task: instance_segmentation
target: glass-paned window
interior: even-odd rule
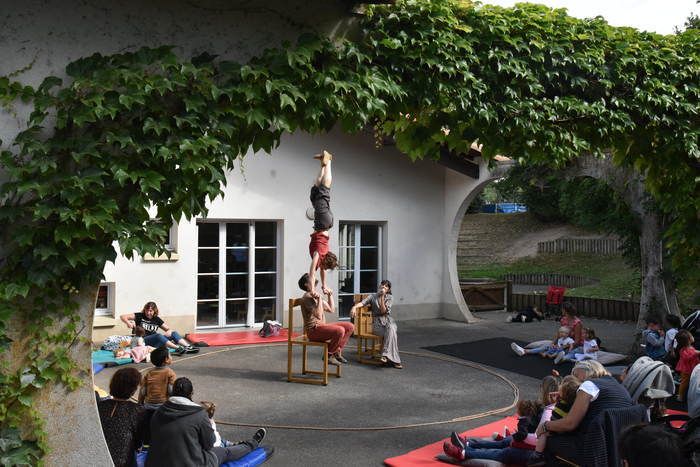
[[[346,223],[340,222],[340,234],[338,254],[339,260],[339,279],[338,290],[339,318],[349,318],[349,313],[354,301],[355,294],[376,292],[381,277],[382,267],[381,263],[382,225],[376,224]]]
[[[114,283],[102,283],[99,287],[97,293],[95,305],[95,316],[114,316]]]
[[[276,319],[278,269],[277,238],[277,222],[251,221],[199,223],[198,259],[197,328],[205,327],[250,326],[268,319]]]

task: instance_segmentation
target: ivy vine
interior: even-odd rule
[[[395,138],[398,148],[413,158],[436,156],[442,146],[465,152],[474,140],[484,144],[483,155],[508,154],[529,161],[560,166],[584,153],[612,152],[617,163],[633,166],[646,175],[647,186],[665,212],[674,220],[668,235],[678,266],[696,265],[700,256],[700,165],[698,106],[700,75],[700,35],[694,30],[666,37],[608,25],[601,19],[577,20],[558,10],[524,4],[508,9],[446,0],[424,1],[412,0],[369,9],[361,39],[336,41],[304,34],[295,45],[269,50],[244,65],[206,54],[187,60],[165,47],[107,56],[98,54],[75,61],[66,67],[67,80],[48,76],[36,89],[0,76],[0,105],[7,107],[20,100],[32,106],[25,128],[0,154],[0,164],[7,177],[0,190],[0,237],[3,247],[0,269],[0,423],[0,463],[36,464],[47,449],[40,415],[32,409],[33,396],[46,385],[60,383],[74,390],[80,383],[78,368],[67,352],[80,330],[78,293],[97,288],[105,263],[116,259],[115,239],[123,255],[167,253],[164,245],[169,223],[206,214],[206,201],[223,195],[225,176],[249,150],[272,152],[286,131],[325,132],[337,125],[352,133],[373,124],[378,134]],[[152,205],[157,209],[157,222],[148,213]]]

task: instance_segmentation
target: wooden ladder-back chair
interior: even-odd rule
[[[328,341],[322,342],[309,340],[304,329],[302,336],[293,337],[294,308],[300,306],[302,299],[289,299],[289,305],[288,328],[288,382],[297,382],[302,383],[327,385],[329,372],[328,353]],[[323,352],[323,370],[310,370],[308,367],[307,351],[309,346],[314,346],[321,347]],[[318,375],[322,378],[310,377],[293,376],[293,348],[296,344],[302,346],[302,375]],[[337,377],[341,377],[341,367],[336,365],[336,372],[331,374]]]
[[[383,336],[374,334],[373,329],[373,318],[371,310],[368,306],[364,306],[357,309],[354,321],[358,360],[360,363],[380,365],[384,364],[378,359],[373,358],[380,354],[383,346]],[[368,294],[354,294],[354,303],[358,303],[365,298]]]

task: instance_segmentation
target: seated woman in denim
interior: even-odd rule
[[[155,302],[149,301],[144,306],[140,313],[136,313],[121,315],[120,318],[130,329],[140,326],[145,330],[145,345],[157,348],[164,345],[170,348],[178,349],[175,352],[181,355],[185,353],[195,353],[200,350],[193,346],[176,331],[170,329],[162,319],[158,316],[159,312]],[[163,334],[158,333],[159,329],[164,330]]]

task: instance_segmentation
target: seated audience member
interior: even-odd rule
[[[581,383],[577,378],[572,375],[568,375],[563,379],[559,389],[557,402],[552,410],[550,420],[558,420],[567,416],[571,408],[576,397],[576,394]],[[537,442],[535,452],[529,461],[527,466],[541,466],[546,465],[544,453],[547,441],[547,433],[544,433],[537,438]]]
[[[675,351],[676,345],[675,338],[681,326],[681,322],[680,317],[673,315],[667,315],[665,319],[667,328],[665,332],[664,344],[664,348],[666,352],[666,362],[672,369],[676,366],[678,357]]]
[[[700,364],[700,351],[695,349],[693,345],[694,339],[691,333],[686,330],[682,330],[677,333],[676,339],[677,345],[678,362],[675,369],[681,375],[681,382],[678,389],[678,395],[677,400],[681,402],[686,400],[690,378],[694,368]]]
[[[138,326],[143,327],[145,331],[145,344],[156,348],[164,345],[170,348],[178,349],[176,353],[180,355],[186,353],[195,353],[200,352],[198,348],[193,346],[176,331],[170,329],[166,324],[159,316],[159,311],[156,303],[151,301],[146,303],[140,313],[134,313],[121,315],[120,318],[131,330]],[[164,330],[163,334],[158,333],[159,329]]]
[[[378,292],[373,294],[369,294],[366,298],[352,307],[349,315],[354,318],[357,308],[371,304],[371,308],[373,319],[373,333],[384,337],[381,358],[382,362],[398,369],[403,369],[398,349],[397,326],[391,315],[391,311],[393,300],[393,296],[391,292],[391,282],[387,280],[382,280]]]
[[[154,350],[151,354],[151,362],[155,367],[143,374],[141,390],[139,394],[139,402],[143,404],[147,409],[154,410],[166,401],[170,393],[176,377],[175,371],[168,367],[172,361],[167,347],[163,346]]]
[[[555,362],[559,363],[563,358],[574,359],[574,354],[583,352],[583,326],[582,322],[576,313],[576,308],[569,302],[564,302],[562,309],[562,316],[559,322],[561,327],[567,327],[569,330],[569,335],[574,341],[573,348],[568,352],[560,356],[556,355]],[[522,356],[528,354],[540,354],[544,348],[534,349],[525,349],[514,342],[510,344],[512,349],[517,355]],[[557,342],[559,337],[557,333],[552,342]]]
[[[582,435],[593,421],[606,409],[623,408],[635,405],[626,389],[612,377],[597,360],[585,360],[575,364],[571,374],[582,382],[577,391],[572,407],[564,418],[543,423],[537,428],[537,434],[550,433],[547,442],[546,452],[566,458],[576,458],[578,454],[578,446],[582,441]],[[571,434],[566,436],[561,434]]]
[[[134,333],[128,347],[121,347],[113,352],[116,358],[132,358],[135,364],[144,361],[150,361],[150,353],[156,348],[145,345],[144,335],[145,337],[145,330],[139,326],[134,327]]]
[[[639,424],[631,426],[621,432],[619,443],[620,456],[625,467],[658,467],[663,466],[690,467],[689,453],[685,453],[679,436],[660,425]]]
[[[349,362],[342,355],[343,350],[354,330],[353,324],[348,322],[338,322],[327,324],[325,320],[325,313],[335,313],[335,307],[332,290],[326,289],[327,301],[315,291],[315,286],[309,286],[309,274],[305,273],[298,281],[298,285],[305,292],[301,300],[301,309],[305,333],[310,340],[319,342],[330,341],[328,348],[328,363],[335,365],[340,365]]]
[[[215,435],[208,415],[204,407],[192,401],[193,389],[191,381],[187,378],[181,377],[176,380],[173,386],[172,396],[155,412],[151,420],[151,442],[145,467],[175,466],[195,466],[216,467],[223,463],[241,458],[256,448],[266,435],[265,429],[258,429],[252,438],[237,445],[214,447]]]
[[[97,402],[98,411],[103,431],[111,457],[116,467],[129,467],[134,466],[135,452],[141,445],[143,437],[143,409],[133,401],[129,400],[138,388],[141,378],[140,372],[134,367],[118,369],[110,380],[109,389],[111,398],[101,399]]]
[[[562,357],[572,350],[574,346],[574,341],[570,336],[570,329],[562,325],[559,329],[556,337],[551,344],[531,349],[525,349],[512,342],[511,347],[518,355],[522,356],[530,354],[538,354],[544,358],[557,358],[557,364],[561,357]]]
[[[584,329],[584,335],[586,336],[584,340],[582,353],[575,353],[573,360],[569,360],[566,355],[560,357],[560,361],[580,361],[588,359],[598,360],[598,355],[600,339],[596,337],[595,333],[593,329],[587,328],[589,329]]]
[[[200,405],[205,409],[209,418],[214,434],[215,438],[214,447],[222,446],[226,447],[235,444],[223,439],[218,431],[214,417],[216,408],[216,406],[213,402],[209,401],[200,401]]]
[[[647,328],[642,333],[642,343],[645,344],[645,349],[646,355],[655,360],[659,360],[663,358],[666,352],[664,347],[665,343],[664,332],[656,318],[651,317],[646,320]]]
[[[527,323],[531,322],[536,319],[541,322],[544,318],[544,314],[540,312],[538,308],[531,306],[527,306],[525,309],[517,313],[506,318],[506,322],[521,323]]]

